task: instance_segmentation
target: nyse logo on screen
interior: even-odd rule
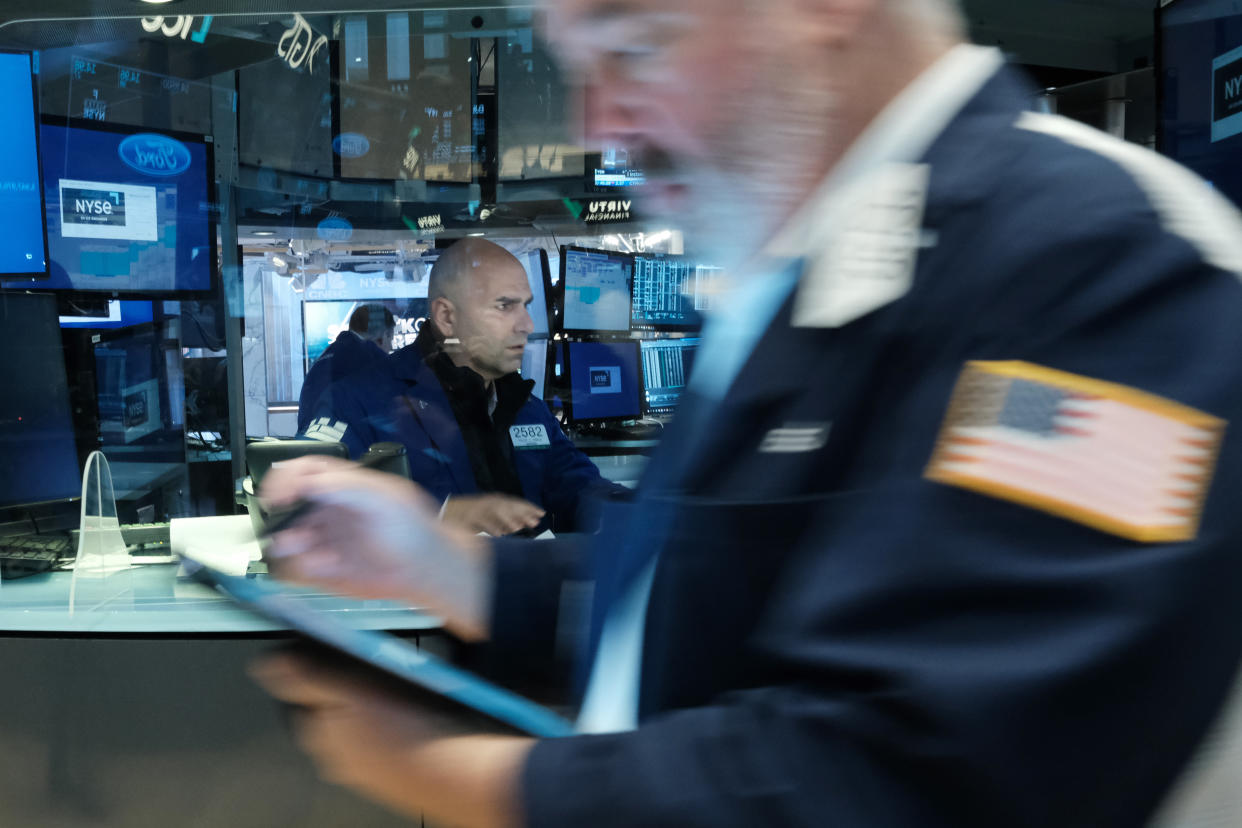
[[[131,136],[123,140],[118,147],[118,155],[124,163],[136,171],[148,175],[167,177],[177,175],[188,169],[191,163],[190,151],[181,142],[163,135],[151,133],[144,133]]]
[[[146,423],[148,414],[146,392],[139,392],[125,396],[123,402],[124,406],[123,423],[125,428],[131,428]]]
[[[62,188],[62,216],[64,223],[72,225],[97,225],[119,227],[126,227],[125,193],[118,191],[87,189],[67,186]]]
[[[621,385],[620,366],[606,366],[604,367],[591,367],[589,370],[591,394],[614,394],[621,393]]]
[[[1212,65],[1213,72],[1211,141],[1216,142],[1242,133],[1242,48],[1236,48],[1214,59]]]

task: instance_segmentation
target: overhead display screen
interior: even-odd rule
[[[211,218],[211,143],[206,137],[78,122],[44,122],[41,133],[50,276],[41,286],[57,289],[148,296],[209,292],[214,266],[214,228]]]

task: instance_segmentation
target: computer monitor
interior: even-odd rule
[[[50,276],[32,287],[84,292],[102,292],[117,298],[205,298],[211,295],[216,264],[215,228],[212,213],[213,142],[212,137],[45,116],[40,133]],[[27,287],[22,282],[5,281],[8,287]]]
[[[535,384],[531,392],[533,397],[540,400],[545,399],[545,392],[548,363],[548,339],[529,339],[526,345],[521,366],[520,373],[523,379],[534,380]]]
[[[641,384],[639,369],[639,343],[633,340],[610,342],[567,342],[565,348],[565,368],[570,380],[570,393],[565,408],[568,422],[579,425],[637,419],[642,415]]]
[[[549,302],[552,288],[548,257],[546,251],[541,248],[527,252],[521,259],[526,270],[533,299],[528,308],[535,326],[532,336],[545,338],[550,336],[551,330],[549,320],[550,315]]]
[[[562,331],[568,334],[627,333],[630,328],[634,261],[632,256],[622,253],[569,246],[561,247],[560,282],[562,316],[561,323]]]
[[[1157,32],[1157,149],[1193,170],[1237,204],[1242,205],[1242,164],[1238,161],[1242,145],[1242,73],[1242,9],[1227,0],[1178,0],[1160,5]]]
[[[666,415],[674,412],[688,381],[699,342],[698,338],[643,340],[641,344],[641,352],[643,371],[645,410],[649,415]]]
[[[684,256],[651,254],[639,254],[634,257],[633,300],[631,329],[638,331],[657,331],[680,332],[699,330],[701,319],[696,309],[699,305],[697,294],[701,284],[699,276],[700,267]]]
[[[595,191],[616,191],[627,188],[640,186],[646,182],[643,170],[635,164],[628,151],[619,147],[610,147],[603,150],[598,157],[593,157],[591,185]]]
[[[357,308],[364,304],[382,304],[393,313],[395,322],[393,345],[394,351],[412,343],[428,313],[428,303],[426,299],[374,299],[368,300],[303,302],[304,341],[308,368],[341,333],[348,329],[349,319]]]
[[[0,460],[0,509],[79,498],[81,490],[81,480],[64,355],[57,320],[56,300],[53,295],[0,292],[0,373]]]
[[[248,443],[245,451],[247,468],[256,492],[265,476],[274,465],[308,455],[325,455],[348,460],[349,452],[347,444],[336,442],[327,442],[315,440],[296,439],[292,440],[265,440]]]
[[[85,315],[59,316],[59,323],[62,328],[85,328],[102,330],[124,328],[152,322],[154,317],[152,302],[136,300],[107,300],[102,309]]]
[[[173,416],[180,417],[180,410],[174,412],[168,397],[168,368],[160,334],[154,324],[145,324],[99,335],[95,348],[95,371],[101,440],[105,446],[125,446],[140,443],[144,445],[163,442],[173,430]]]
[[[47,275],[47,244],[44,221],[43,189],[41,185],[38,146],[38,124],[34,80],[31,55],[23,52],[0,51],[0,111],[5,114],[4,130],[0,130],[0,229],[0,275],[44,279]]]

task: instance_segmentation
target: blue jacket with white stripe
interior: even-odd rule
[[[321,396],[305,436],[344,441],[355,460],[376,442],[398,442],[405,446],[413,479],[440,503],[451,496],[479,494],[466,445],[444,389],[414,343],[390,355],[383,378],[370,377],[365,381],[347,380],[336,384]],[[545,403],[531,396],[518,412],[512,428],[525,431],[525,445],[511,452],[525,499],[549,512],[541,528],[576,532],[593,526],[599,500],[628,494],[627,490],[604,479],[595,464],[569,441]]]
[[[793,296],[760,341],[725,400],[708,405],[688,395],[638,494],[584,552],[557,543],[536,557],[519,541],[497,541],[492,645],[525,670],[555,666],[564,584],[593,578],[595,618],[582,664],[591,664],[605,617],[651,562],[655,567],[645,617],[637,731],[539,741],[524,768],[525,824],[542,826],[941,826],[1097,828],[1141,825],[1151,816],[1219,713],[1242,657],[1242,511],[1234,501],[1242,487],[1242,333],[1242,226],[1231,209],[1169,162],[1062,119],[1024,114],[1025,89],[1003,70],[953,119],[922,160],[930,174],[920,250],[910,290],[898,299],[837,327],[798,326]],[[1065,484],[1063,504],[1032,498],[1040,471],[1025,469],[1026,481],[981,492],[930,478],[943,427],[967,362],[999,366],[1019,361],[1113,384],[1092,386],[1100,398],[1135,402],[1144,391],[1229,422],[1219,447],[1167,491],[1151,482],[1187,458],[1145,456],[1159,436],[1117,420],[1092,448],[1105,470],[1086,463],[1081,481]],[[1122,521],[1126,508],[1156,522],[1183,520],[1160,504],[1187,491],[1199,525],[1186,539],[1142,542],[1121,537],[1075,502],[1122,502],[1103,516]],[[972,405],[1004,407],[985,392]]]

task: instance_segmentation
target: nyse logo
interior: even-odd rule
[[[75,199],[75,211],[80,214],[111,215],[113,211],[111,202],[99,199],[89,200]]]
[[[144,391],[125,396],[124,401],[123,423],[125,428],[130,428],[147,423],[147,400]]]
[[[1242,76],[1237,76],[1225,81],[1224,89],[1227,99],[1235,99],[1242,94]]]
[[[589,368],[589,378],[591,394],[616,394],[621,393],[621,385],[620,366],[606,366]]]
[[[151,133],[144,133],[131,136],[122,141],[118,148],[118,155],[126,165],[139,172],[149,175],[164,177],[177,175],[188,169],[192,161],[189,150],[181,142],[163,135]]]
[[[64,187],[62,191],[63,205],[62,215],[66,224],[79,226],[94,225],[124,227],[126,223],[125,212],[125,196],[123,192],[70,187]]]

